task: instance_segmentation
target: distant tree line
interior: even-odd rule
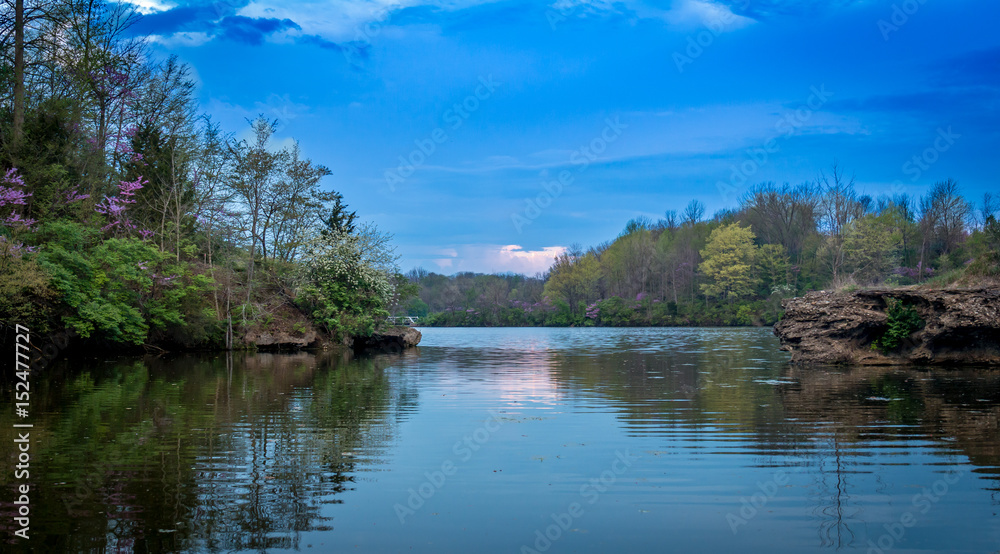
[[[769,325],[781,317],[781,299],[818,289],[962,282],[974,284],[999,277],[1000,227],[996,222],[1000,199],[988,192],[976,202],[962,198],[956,180],[936,182],[928,194],[917,199],[905,194],[875,197],[858,194],[854,180],[837,164],[814,181],[797,185],[764,182],[749,189],[734,209],[725,209],[706,220],[704,204],[694,199],[683,211],[669,210],[657,222],[641,216],[628,222],[618,238],[585,250],[576,245],[557,258],[548,273],[535,277],[461,274],[449,277],[415,269],[406,276],[420,287],[419,297],[404,307],[412,315],[428,315],[426,325]]]

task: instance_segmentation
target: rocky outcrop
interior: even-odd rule
[[[371,350],[388,351],[399,352],[408,348],[416,346],[420,341],[422,337],[420,331],[412,327],[404,326],[396,326],[387,328],[368,337],[356,337],[353,342],[353,347],[356,352]]]
[[[1000,364],[1000,289],[937,290],[894,289],[890,290],[867,290],[844,293],[822,291],[783,301],[785,316],[773,328],[782,344],[782,349],[791,352],[793,363],[823,363],[877,365],[974,363],[981,364]],[[915,310],[925,324],[902,341],[897,349],[884,353],[871,346],[888,331],[887,304],[890,297]]]
[[[252,345],[261,350],[295,350],[317,346],[319,342],[319,336],[315,330],[311,329],[302,332],[254,330],[247,333],[244,340],[248,344]]]

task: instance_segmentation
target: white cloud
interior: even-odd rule
[[[441,249],[432,249],[429,253],[431,257],[413,260],[417,265],[421,263],[433,264],[450,273],[465,271],[488,273],[501,273],[510,272],[531,275],[545,272],[552,266],[555,258],[568,250],[563,246],[550,246],[535,250],[526,250],[519,245],[467,244]]]
[[[127,0],[127,3],[132,4],[138,12],[144,15],[167,10],[176,6],[176,5],[168,2],[164,2],[157,0]]]
[[[729,7],[710,0],[676,0],[671,9],[664,13],[664,19],[674,25],[684,27],[704,27],[720,32],[730,31],[742,28],[755,23],[754,19],[735,14]]]

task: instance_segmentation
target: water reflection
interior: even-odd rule
[[[45,389],[36,393],[34,431],[36,468],[33,526],[51,551],[155,551],[258,550],[299,547],[299,532],[331,528],[331,521],[320,512],[324,505],[338,502],[364,468],[378,463],[394,433],[395,415],[413,397],[391,385],[383,370],[391,361],[387,356],[352,361],[312,355],[235,355],[185,356],[87,364],[73,375],[65,368],[53,368],[66,380],[47,379]],[[0,429],[8,434],[12,421],[3,421]],[[6,445],[14,437],[2,437]]]
[[[1000,544],[1000,372],[959,368],[953,370],[793,368],[767,330],[692,329],[427,329],[422,347],[400,355],[363,358],[311,354],[199,355],[117,360],[72,360],[39,378],[34,393],[32,543],[46,551],[260,551],[293,550],[385,552],[518,552],[582,494],[580,489],[608,470],[620,452],[635,461],[551,546],[553,551],[661,550],[666,541],[677,551],[803,552],[914,549],[991,552]],[[0,441],[8,446],[13,439],[9,391],[0,391]],[[426,483],[431,494],[401,522],[394,510]],[[5,512],[11,512],[11,471],[0,474]],[[469,448],[489,414],[498,414],[497,425]],[[896,536],[885,533],[909,513],[915,522]],[[440,481],[432,472],[453,461],[456,470]]]

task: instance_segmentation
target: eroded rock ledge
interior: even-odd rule
[[[773,329],[782,344],[782,349],[792,353],[792,363],[821,363],[870,365],[971,363],[978,364],[1000,364],[1000,289],[937,290],[894,289],[890,290],[867,290],[844,293],[822,291],[783,301],[785,316]],[[885,354],[871,347],[888,329],[886,310],[889,297],[915,309],[926,326],[910,335],[895,351]]]
[[[389,351],[398,352],[417,345],[421,341],[422,335],[420,331],[412,327],[404,326],[394,326],[388,328],[369,337],[358,337],[354,339],[353,347],[356,352],[361,351]]]

